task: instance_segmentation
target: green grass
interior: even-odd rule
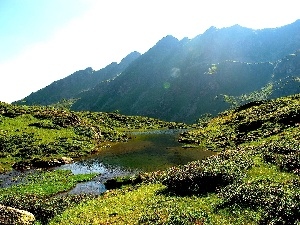
[[[20,135],[24,133],[30,134],[34,134],[36,140],[35,145],[46,143],[50,143],[56,141],[60,138],[65,138],[80,139],[80,136],[75,133],[73,128],[71,127],[55,129],[49,129],[41,128],[34,126],[30,126],[31,124],[36,123],[41,121],[46,123],[49,122],[50,124],[50,120],[40,120],[35,118],[31,115],[23,115],[13,118],[2,117],[0,125],[0,133],[4,134],[8,136],[16,135]]]
[[[51,107],[35,106],[17,106],[0,102],[0,173],[11,169],[14,163],[24,161],[31,163],[36,158],[41,158],[45,161],[60,158],[64,156],[75,158],[85,156],[97,151],[104,145],[110,142],[114,142],[127,141],[126,131],[131,130],[136,130],[176,128],[183,128],[187,126],[183,123],[167,122],[152,118],[139,116],[125,116],[118,113],[86,112],[75,112],[65,109]]]
[[[299,179],[299,176],[296,175],[291,173],[280,171],[280,170],[277,166],[270,164],[264,163],[261,156],[255,156],[254,159],[254,166],[250,169],[247,172],[246,176],[244,180],[245,183],[250,182],[252,182],[256,180],[270,180],[274,182],[275,183],[281,183],[283,184],[295,179]]]
[[[54,218],[49,224],[53,225],[64,224],[120,224],[203,224],[231,224],[255,224],[258,217],[258,213],[247,209],[224,210],[215,212],[214,205],[220,201],[215,194],[210,194],[202,197],[198,196],[183,197],[173,196],[169,196],[164,194],[165,187],[159,184],[153,184],[149,185],[142,185],[135,190],[127,189],[113,191],[93,200],[81,204],[67,210],[62,214]]]
[[[30,176],[26,178],[26,182],[24,183],[7,188],[1,188],[0,199],[6,196],[15,196],[20,195],[25,196],[29,195],[44,196],[51,196],[56,194],[62,192],[68,191],[78,183],[81,182],[88,181],[95,177],[96,174],[85,174],[73,175],[71,171],[65,170],[57,170],[49,172],[41,172]]]
[[[180,141],[188,144],[204,146],[211,149],[225,152],[200,162],[193,162],[184,166],[146,174],[140,176],[144,182],[134,186],[130,185],[117,190],[112,190],[94,199],[83,198],[83,202],[57,199],[51,198],[51,210],[57,212],[50,215],[45,209],[49,206],[42,201],[43,208],[39,208],[40,200],[34,203],[34,210],[40,215],[39,220],[44,224],[119,224],[227,224],[239,225],[250,224],[300,224],[300,194],[299,157],[299,128],[300,95],[288,97],[269,101],[252,103],[223,113],[204,124],[195,125],[195,129],[185,133],[181,136]],[[107,125],[102,133],[108,139],[121,140],[122,135],[120,131],[127,128],[133,129],[146,128],[147,118],[142,122],[133,116],[129,118],[115,113],[108,114],[96,113],[82,113],[82,120],[85,126],[89,126],[97,121],[104,127],[105,120]],[[55,186],[64,186],[64,182],[68,183],[77,182],[82,178],[68,178],[66,182],[61,176],[51,175],[51,179],[44,174],[39,184],[33,177],[33,182],[19,188],[10,190],[12,194],[31,196],[35,192],[43,196],[61,191]],[[293,167],[284,164],[285,156],[289,159]],[[156,122],[151,119],[148,127],[152,127]],[[29,200],[23,204],[31,209]],[[214,182],[216,188],[206,188]],[[15,203],[23,203],[18,198]],[[195,188],[189,189],[191,183]],[[26,191],[17,193],[18,189]],[[83,129],[84,133],[90,129]],[[176,193],[177,188],[182,191]],[[70,205],[69,202],[77,202]],[[39,187],[44,190],[40,192]]]
[[[234,224],[238,225],[243,224],[258,224],[261,219],[264,212],[262,208],[255,208],[240,206],[236,204],[223,208],[216,207],[221,204],[223,200],[221,196],[217,193],[210,193],[203,195],[182,196],[170,195],[166,192],[166,187],[160,184],[143,184],[137,187],[126,187],[120,190],[113,190],[91,201],[85,202],[68,209],[60,215],[51,220],[50,224],[141,224],[178,224],[174,222],[177,218],[180,224],[202,224],[199,222],[204,222],[204,224]],[[259,180],[272,181],[273,184],[284,185],[294,180],[299,180],[299,177],[293,174],[279,171],[278,167],[263,162],[259,156],[254,155],[253,159],[255,163],[253,167],[247,171],[244,178],[240,181],[242,186]]]
[[[49,219],[58,213],[62,212],[63,210],[72,205],[91,198],[88,196],[69,196],[65,195],[57,196],[59,194],[67,191],[74,187],[78,183],[91,180],[98,174],[73,175],[71,171],[63,170],[56,170],[54,171],[44,172],[40,171],[33,175],[27,177],[25,183],[24,183],[6,188],[0,188],[0,204],[26,210],[34,214],[38,223],[47,224]]]
[[[43,120],[35,118],[33,115],[27,114],[23,114],[13,118],[1,116],[0,121],[0,138],[2,143],[0,145],[0,172],[10,170],[12,165],[17,162],[25,159],[42,158],[58,158],[62,156],[75,156],[79,154],[86,154],[85,151],[91,152],[95,147],[95,145],[91,139],[78,135],[72,127],[64,127],[48,128],[33,126],[32,124],[40,123],[53,125],[50,120]],[[75,148],[80,151],[71,150]]]
[[[8,156],[4,158],[0,157],[0,173],[3,173],[11,170],[11,166],[16,162],[16,159],[14,157]]]
[[[208,160],[210,166],[203,170],[200,163],[192,163],[183,167],[170,169],[169,172],[160,171],[148,174],[143,179],[151,184],[142,183],[138,186],[123,187],[123,189],[111,191],[98,198],[70,208],[51,220],[50,224],[185,224],[231,224],[235,225],[248,224],[300,224],[300,177],[297,173],[298,163],[297,158],[288,158],[295,164],[295,168],[281,166],[283,156],[293,154],[299,154],[299,122],[300,96],[296,95],[285,98],[251,104],[226,112],[211,120],[203,126],[185,133],[181,136],[180,141],[189,144],[204,146],[215,150],[229,152],[243,155],[253,162],[247,169],[236,167],[239,163],[229,157],[224,157],[226,167],[222,167],[219,160]],[[218,168],[222,170],[228,168],[234,168],[233,172],[243,172],[243,176],[237,176],[229,183],[208,192],[203,192],[206,188],[200,187],[205,177],[211,175],[218,178]],[[161,185],[172,176],[174,182],[178,183],[182,190],[179,195],[172,193],[172,187]],[[196,193],[185,195],[185,190],[189,187],[181,186],[179,182],[195,184]],[[230,175],[231,171],[227,171]]]

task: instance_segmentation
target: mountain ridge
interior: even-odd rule
[[[290,75],[289,69],[297,71],[300,67],[298,60],[298,51],[300,47],[300,19],[293,23],[282,27],[256,30],[236,25],[226,28],[219,28],[211,27],[203,33],[192,39],[185,38],[179,40],[171,35],[165,36],[144,54],[136,56],[118,75],[114,74],[113,79],[106,79],[96,83],[86,91],[77,93],[75,102],[72,106],[72,110],[111,111],[118,110],[127,115],[141,115],[159,118],[164,120],[185,122],[192,123],[203,114],[207,113],[216,114],[231,106],[218,96],[223,95],[237,96],[257,91],[269,84],[277,84],[287,77],[289,80],[288,85],[284,84],[284,91],[277,85],[270,97],[277,97],[299,93],[298,74],[294,73]],[[21,104],[30,104],[28,95]],[[41,98],[51,98],[51,94],[44,96],[40,93]],[[43,101],[39,104],[50,104],[55,102]],[[286,60],[293,54],[292,60]],[[278,70],[278,65],[285,69]]]
[[[79,70],[68,76],[59,80],[55,81],[49,85],[31,94],[20,101],[15,102],[17,103],[24,102],[29,105],[46,105],[56,103],[64,99],[68,99],[75,98],[79,93],[84,92],[90,89],[95,85],[105,80],[113,79],[118,75],[134,60],[142,54],[135,51],[130,53],[122,59],[120,63],[114,62],[111,63],[105,67],[97,71],[96,71],[89,67],[83,70]],[[43,97],[47,95],[47,98]]]

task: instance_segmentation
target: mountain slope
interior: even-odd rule
[[[195,57],[202,61],[209,63],[216,63],[225,60],[232,60],[252,63],[255,62],[265,62],[278,60],[300,48],[299,38],[300,39],[299,31],[300,29],[300,20],[298,20],[293,23],[282,27],[269,29],[256,30],[235,25],[227,28],[223,28],[219,29],[212,27],[203,34],[198,36],[191,40],[189,47],[193,53],[193,57]]]
[[[298,63],[299,57],[297,53],[286,57],[287,54],[293,53],[300,48],[300,36],[295,33],[300,31],[300,20],[294,23],[277,29],[254,30],[237,26],[219,29],[212,27],[203,34],[191,40],[185,39],[180,41],[171,36],[165,37],[130,66],[118,77],[112,82],[105,82],[101,83],[91,90],[83,94],[79,100],[71,107],[75,110],[112,111],[119,110],[123,113],[133,115],[146,115],[163,119],[188,122],[194,122],[201,114],[208,113],[216,114],[228,108],[228,104],[218,97],[222,94],[237,96],[259,90],[270,83],[275,83],[272,97],[278,97],[299,92],[299,83],[290,77],[289,81],[293,88],[288,88],[280,89],[281,85],[287,85],[282,80],[291,75],[291,70],[295,79],[299,76],[295,72],[300,68]],[[278,68],[290,68],[285,70]]]
[[[72,97],[78,99],[72,106],[72,110],[112,111],[119,110],[124,114],[149,116],[171,121],[194,122],[201,114],[210,113],[215,115],[229,107],[228,103],[223,101],[222,95],[241,96],[259,90],[268,85],[273,88],[271,97],[277,97],[299,93],[299,57],[297,52],[300,48],[300,19],[293,23],[282,27],[272,29],[254,30],[236,25],[231,27],[219,29],[212,27],[202,34],[190,40],[186,38],[180,41],[171,36],[164,37],[154,46],[127,66],[125,70],[113,79],[106,81],[106,79],[94,82],[94,86],[83,92],[86,88],[76,92]],[[54,91],[48,89],[46,100],[44,94],[37,93],[40,101],[34,101],[27,97],[25,104],[31,103],[47,104],[54,103],[60,100],[60,92],[64,92],[62,87]],[[63,96],[71,97],[66,94]]]
[[[126,69],[129,64],[140,56],[140,53],[136,52],[132,52],[123,59],[119,64],[114,62],[104,68],[100,70],[96,71],[89,67],[83,70],[78,71],[60,80],[56,81],[44,88],[38,91],[33,93],[21,100],[17,102],[17,104],[38,105],[47,105],[59,102],[63,99],[69,99],[76,98],[79,93],[86,91],[92,88],[97,84],[102,81],[111,79],[115,77]]]

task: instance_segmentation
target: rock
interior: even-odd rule
[[[0,224],[7,225],[17,225],[15,224],[22,225],[29,225],[34,223],[35,219],[34,215],[31,213],[26,211],[0,205]]]
[[[15,163],[13,166],[14,169],[23,171],[24,170],[28,170],[34,168],[45,168],[54,167],[66,164],[69,164],[73,162],[73,159],[68,157],[62,157],[58,159],[41,159],[35,158],[29,161],[23,161]]]
[[[63,163],[64,164],[69,164],[73,162],[73,159],[69,157],[62,157],[61,160]]]
[[[120,188],[124,185],[135,185],[143,182],[143,181],[140,175],[136,175],[138,176],[126,177],[119,177],[107,180],[104,184],[107,190],[116,189]]]
[[[28,161],[23,161],[15,163],[12,167],[16,170],[25,171],[23,170],[28,170],[32,168],[32,164]]]
[[[63,157],[59,159],[52,159],[48,160],[40,159],[33,159],[31,162],[33,166],[33,167],[38,168],[45,168],[54,167],[66,164],[73,162],[73,159],[68,157]]]

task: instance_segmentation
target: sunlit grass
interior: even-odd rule
[[[37,221],[35,224],[47,224],[49,219],[61,212],[66,208],[85,200],[93,198],[93,196],[83,195],[65,195],[61,193],[67,191],[74,187],[77,183],[81,182],[88,181],[95,177],[98,174],[73,175],[71,171],[63,170],[57,170],[53,171],[44,172],[40,171],[26,178],[25,183],[23,183],[6,188],[0,188],[0,204],[28,211],[34,214]]]
[[[284,169],[278,161],[282,155],[299,150],[299,123],[297,119],[299,115],[299,95],[259,104],[253,107],[249,105],[223,114],[213,119],[204,127],[190,131],[181,139],[190,144],[211,146],[216,150],[235,152],[247,157],[255,163],[245,169],[245,167],[230,171],[231,175],[236,171],[242,172],[230,183],[205,192],[198,192],[183,196],[170,193],[171,189],[161,184],[140,184],[136,186],[127,186],[122,189],[110,191],[95,199],[89,200],[76,205],[68,205],[61,209],[62,214],[53,218],[50,224],[166,224],[211,224],[224,225],[231,224],[235,225],[248,224],[277,224],[282,220],[287,224],[291,221],[296,221],[299,205],[299,176],[291,170]],[[69,189],[78,182],[90,179],[94,175],[88,175],[87,177],[75,176],[67,172],[50,172],[32,178],[25,184],[1,190],[0,199],[6,196],[28,196],[32,195],[49,196]],[[11,134],[18,132],[25,132],[34,133],[40,142],[57,140],[58,137],[77,138],[72,128],[45,129],[29,126],[29,124],[38,121],[34,116],[24,115],[13,119],[1,117],[0,132],[7,132]],[[127,128],[138,129],[148,124],[146,118],[143,124],[133,118],[127,118],[119,114],[97,114],[85,113],[89,125],[100,120],[103,126],[105,122],[109,120],[108,126],[102,130],[102,135],[106,132],[108,140],[113,139],[113,132]],[[187,170],[187,179],[195,179],[192,175],[200,172]],[[210,167],[216,172],[217,165],[222,165],[222,161]],[[229,159],[227,163],[232,166],[239,163]],[[188,188],[178,185],[179,188],[184,188],[180,194],[184,195]],[[267,155],[279,157],[268,161]],[[2,168],[7,167],[0,161]],[[193,183],[199,184],[196,178]],[[161,179],[156,181],[164,183]],[[15,159],[6,157],[12,161]],[[149,127],[153,127],[150,123]],[[299,162],[295,160],[291,162]]]
[[[197,224],[197,223],[225,225],[230,224],[236,225],[247,224],[251,225],[259,224],[265,214],[264,208],[258,207],[253,208],[241,206],[237,204],[230,205],[230,207],[220,208],[216,207],[223,201],[218,193],[209,193],[205,195],[199,196],[194,195],[190,196],[174,196],[167,194],[165,187],[160,184],[155,184],[147,185],[143,184],[137,188],[130,187],[120,190],[114,190],[98,198],[70,208],[60,215],[54,218],[49,224],[59,224],[175,224],[167,222],[176,217],[181,222],[178,224]],[[253,167],[246,171],[244,178],[238,181],[238,185],[244,186],[261,182],[260,189],[268,191],[269,187],[264,185],[271,184],[278,187],[282,187],[287,195],[290,191],[292,181],[299,180],[299,176],[286,172],[280,170],[276,165],[264,162],[261,153],[257,152],[251,155],[254,163]],[[271,141],[270,137],[255,143],[253,141],[249,146],[259,147],[263,143]],[[294,130],[289,130],[287,134],[294,134]],[[277,140],[280,139],[280,135],[272,138]],[[183,218],[190,218],[190,222]],[[262,196],[262,198],[268,198],[268,196]]]
[[[15,158],[11,157],[12,156],[8,156],[4,158],[1,158],[0,156],[0,173],[4,172],[9,171],[11,170],[11,166],[15,163]]]
[[[29,195],[44,196],[50,196],[62,192],[66,191],[74,187],[77,183],[86,181],[90,180],[96,176],[96,174],[85,174],[73,175],[71,171],[65,170],[56,170],[54,171],[44,172],[40,172],[34,175],[27,177],[27,181],[24,183],[10,187],[0,189],[1,191],[0,195],[0,199],[6,196],[25,196]]]
[[[72,128],[49,129],[45,129],[36,127],[34,126],[30,126],[30,124],[32,124],[40,121],[41,120],[35,118],[31,115],[25,114],[27,115],[22,115],[15,118],[2,117],[1,119],[0,128],[0,132],[1,132],[9,136],[10,135],[15,135],[25,133],[29,133],[29,134],[33,133],[34,135],[38,140],[37,144],[53,142],[57,140],[59,138],[68,138],[72,137],[77,136]],[[50,120],[43,120],[45,121],[49,121],[50,123]]]
[[[187,197],[171,196],[163,194],[165,187],[159,184],[152,185],[143,185],[136,189],[132,190],[125,190],[127,189],[113,191],[98,198],[81,204],[67,210],[62,214],[54,218],[50,223],[51,225],[58,224],[109,224],[175,224],[177,217],[179,224],[205,224],[256,224],[255,221],[258,217],[258,213],[250,210],[236,209],[234,211],[226,210],[222,210],[218,212],[214,212],[214,206],[219,200],[216,194],[209,194],[206,196],[191,196]]]
[[[278,183],[283,183],[283,184],[287,183],[292,180],[297,179],[300,177],[296,175],[291,173],[280,171],[278,167],[274,165],[265,163],[262,160],[260,156],[256,156],[255,158],[254,156],[254,162],[255,162],[253,167],[247,171],[246,176],[244,180],[246,182],[252,182],[256,180],[269,180]]]

